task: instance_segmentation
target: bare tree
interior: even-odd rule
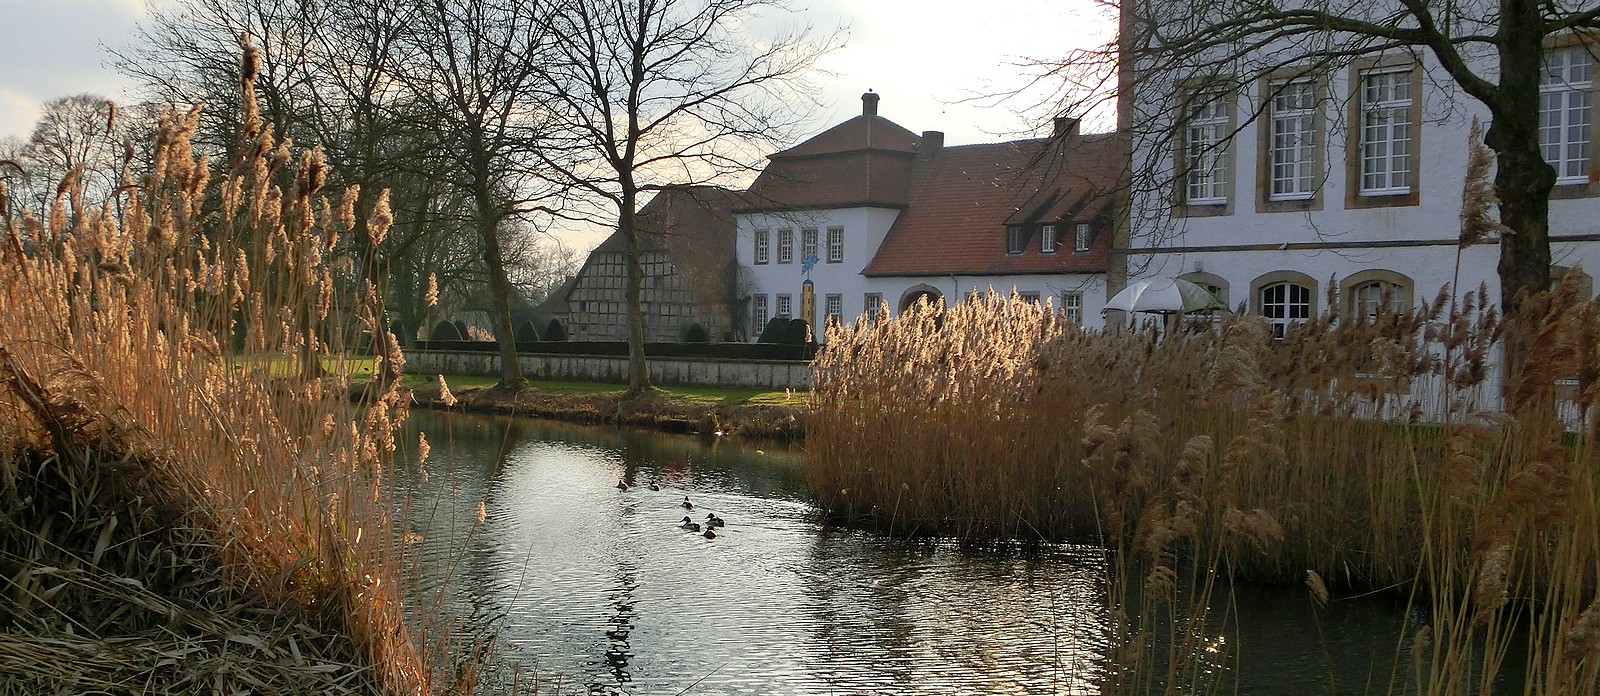
[[[625,296],[628,307],[629,395],[639,395],[650,388],[644,352],[639,231],[636,222],[641,196],[670,187],[716,182],[751,173],[769,144],[788,140],[816,102],[806,80],[817,59],[835,46],[835,35],[812,41],[805,30],[782,31],[762,40],[749,30],[790,11],[778,0],[564,0],[552,16],[552,55],[542,67],[544,96],[554,120],[549,141],[540,152],[558,184],[570,187],[607,210],[627,243]]]
[[[537,211],[559,215],[561,211],[538,203],[544,194],[527,164],[535,161],[543,119],[535,88],[550,26],[542,5],[531,1],[423,0],[407,40],[415,62],[403,75],[412,95],[442,138],[437,155],[449,181],[465,198],[467,212],[480,240],[493,305],[493,328],[501,352],[500,388],[518,388],[524,381],[516,350],[511,314],[513,291],[502,236],[503,225],[510,219]]]

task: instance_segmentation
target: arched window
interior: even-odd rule
[[[1265,274],[1255,279],[1251,284],[1251,304],[1254,311],[1264,316],[1270,321],[1274,338],[1281,338],[1286,335],[1290,326],[1310,319],[1316,313],[1315,299],[1317,291],[1317,282],[1305,274],[1292,271],[1278,271]]]
[[[1297,283],[1285,281],[1262,286],[1259,292],[1261,313],[1271,321],[1273,338],[1283,338],[1291,324],[1302,322],[1310,318],[1312,293],[1309,287]]]
[[[1412,307],[1414,284],[1410,278],[1394,271],[1374,269],[1356,273],[1343,279],[1340,283],[1343,307],[1349,319],[1359,321],[1375,321],[1380,315],[1407,311]]]
[[[1179,276],[1180,278],[1194,283],[1209,292],[1219,300],[1225,310],[1231,311],[1233,307],[1230,303],[1228,282],[1220,276],[1211,273],[1196,271]]]

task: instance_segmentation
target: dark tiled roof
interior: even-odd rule
[[[916,161],[909,185],[909,205],[896,221],[864,274],[870,276],[936,275],[990,275],[1105,271],[1110,237],[1108,207],[1125,162],[1120,139],[1113,134],[1098,134],[1066,139],[1040,139],[942,148],[927,161]],[[1088,252],[1074,253],[1072,232],[1076,223],[1090,223],[1095,233]],[[1021,254],[1007,254],[1006,226],[1023,225],[1029,236]],[[1058,223],[1056,252],[1040,253],[1037,224]]]
[[[921,144],[920,136],[878,115],[858,115],[789,149],[770,156],[768,165],[747,192],[744,210],[776,210],[870,206],[901,207],[907,203],[907,188],[913,160]]]

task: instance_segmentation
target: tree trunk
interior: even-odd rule
[[[1495,183],[1501,221],[1509,230],[1501,235],[1498,271],[1501,282],[1500,305],[1505,318],[1503,389],[1512,389],[1522,372],[1523,360],[1539,317],[1524,317],[1523,304],[1527,297],[1550,289],[1549,200],[1556,178],[1553,168],[1544,161],[1539,140],[1539,74],[1543,59],[1543,28],[1538,7],[1527,0],[1503,0],[1501,7],[1503,25],[1499,47],[1501,74],[1497,101],[1488,104],[1493,118],[1484,142],[1497,156]]]
[[[475,193],[480,233],[484,242],[485,259],[489,273],[489,284],[493,301],[492,326],[499,347],[501,368],[498,388],[520,389],[525,380],[518,357],[510,314],[511,285],[506,271],[498,236],[498,223],[500,218],[496,210],[492,194],[487,188],[487,184],[481,184]]]
[[[650,389],[644,346],[644,333],[641,291],[643,275],[639,235],[636,226],[636,214],[637,192],[629,182],[625,182],[619,214],[619,229],[626,241],[626,267],[625,299],[628,315],[629,375],[629,396],[637,396]]]

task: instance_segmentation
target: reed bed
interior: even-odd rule
[[[387,469],[408,400],[394,383],[368,383],[366,405],[351,405],[345,371],[321,368],[342,354],[355,327],[378,332],[376,292],[335,249],[357,227],[354,190],[324,194],[325,167],[317,151],[296,152],[259,121],[253,97],[254,53],[244,46],[241,131],[232,160],[218,168],[191,147],[199,111],[165,113],[148,163],[136,163],[131,145],[117,192],[107,201],[88,201],[76,171],[58,185],[48,219],[4,217],[0,267],[0,594],[0,693],[423,693],[471,689],[471,665],[441,655],[461,654],[426,638],[404,615],[403,556]],[[391,218],[382,202],[363,221],[371,242],[381,242]],[[295,375],[274,376],[247,366],[272,364],[282,356],[296,356]]]
[[[1345,591],[1388,590],[1408,597],[1432,619],[1424,632],[1396,648],[1414,656],[1415,673],[1392,675],[1386,693],[1486,693],[1508,655],[1526,655],[1527,694],[1593,693],[1600,680],[1600,489],[1592,407],[1600,388],[1600,301],[1582,301],[1569,283],[1537,300],[1518,326],[1537,327],[1522,379],[1506,388],[1509,414],[1479,410],[1493,389],[1488,359],[1505,330],[1481,290],[1454,302],[1444,293],[1413,311],[1367,319],[1324,316],[1275,339],[1261,317],[1094,332],[1070,324],[1048,307],[989,292],[950,307],[920,305],[900,315],[831,328],[817,361],[807,444],[812,485],[828,514],[899,534],[952,536],[975,541],[1090,540],[1106,547],[1112,628],[1107,693],[1199,693],[1216,685],[1205,640],[1218,620],[1218,581],[1306,584],[1316,602]]]

